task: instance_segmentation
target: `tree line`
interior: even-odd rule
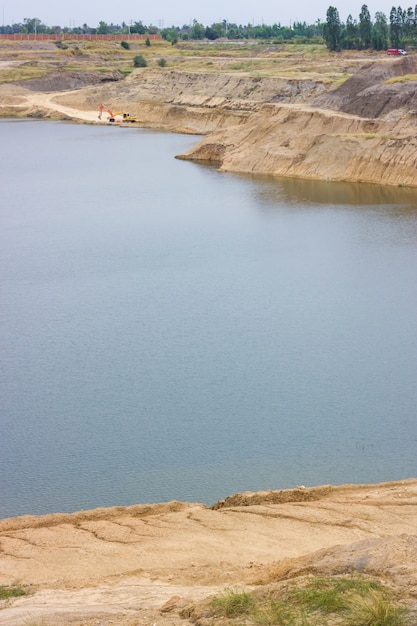
[[[221,38],[226,38],[230,40],[249,39],[275,39],[279,41],[286,41],[296,38],[310,39],[323,36],[323,24],[318,20],[316,24],[310,25],[305,22],[296,21],[289,27],[278,24],[268,25],[264,24],[258,25],[249,24],[245,25],[239,25],[225,20],[205,25],[195,19],[191,25],[175,26],[163,28],[152,25],[146,25],[141,21],[123,22],[119,24],[107,23],[101,20],[95,28],[86,24],[76,27],[47,26],[38,18],[26,18],[20,23],[15,23],[10,25],[0,26],[0,34],[17,34],[21,33],[56,34],[64,33],[81,34],[160,34],[163,38],[172,43],[176,43],[181,40],[200,40],[207,39],[212,41]]]
[[[375,13],[373,21],[368,8],[365,3],[361,9],[358,20],[349,15],[345,23],[341,22],[337,8],[331,5],[328,9],[323,31],[324,40],[329,50],[336,51],[343,49],[351,49],[362,50],[366,49],[383,50],[389,47],[400,48],[417,44],[417,4],[414,8],[403,9],[399,6],[391,9],[388,19],[384,13],[379,11]]]
[[[221,38],[232,40],[257,39],[262,40],[271,40],[275,43],[290,41],[303,43],[324,41],[329,50],[354,49],[358,50],[369,49],[382,50],[390,47],[405,47],[409,45],[417,45],[417,5],[413,8],[392,7],[389,18],[382,12],[378,11],[372,20],[368,7],[364,3],[357,20],[350,14],[344,24],[340,19],[338,8],[329,5],[326,16],[326,21],[317,20],[315,24],[297,21],[290,26],[283,26],[279,23],[255,25],[251,24],[241,25],[223,20],[206,26],[194,19],[193,24],[166,28],[159,28],[153,25],[146,25],[141,21],[124,22],[116,24],[100,21],[97,27],[91,27],[86,24],[76,27],[47,26],[38,18],[25,18],[22,23],[0,26],[0,34],[28,33],[51,34],[122,34],[127,36],[131,34],[160,34],[162,38],[174,44],[181,40],[215,40]]]

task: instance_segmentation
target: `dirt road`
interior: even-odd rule
[[[2,96],[0,106],[0,110],[12,107],[17,111],[20,109],[26,114],[30,109],[37,108],[46,109],[54,113],[60,114],[71,119],[87,122],[93,122],[100,123],[98,116],[99,110],[87,111],[63,105],[54,100],[57,95],[61,96],[73,93],[71,92],[47,93],[35,92],[14,86],[2,85],[0,87]],[[103,123],[108,121],[103,118]]]

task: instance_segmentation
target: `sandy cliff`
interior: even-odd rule
[[[205,134],[203,140],[182,158],[208,160],[216,163],[224,171],[264,174],[326,180],[360,181],[385,184],[417,186],[417,55],[388,64],[384,61],[363,69],[337,89],[327,92],[322,84],[309,80],[286,80],[282,78],[256,78],[240,76],[192,74],[173,71],[163,73],[152,71],[135,73],[121,85],[113,85],[105,87],[106,95],[117,107],[126,108],[138,117],[143,125],[184,132]],[[104,96],[103,87],[93,87],[78,94],[71,102],[74,107],[92,106]],[[386,82],[402,76],[415,76],[405,82]],[[63,96],[57,101],[68,102]]]
[[[137,70],[123,81],[114,80],[63,93],[58,92],[59,80],[56,76],[33,81],[29,87],[2,85],[0,89],[0,105],[5,113],[19,111],[25,115],[40,116],[54,115],[97,122],[99,102],[111,102],[113,110],[127,110],[138,117],[141,126],[205,135],[203,139],[183,158],[212,161],[225,171],[265,174],[326,180],[361,181],[394,185],[417,186],[417,54],[397,59],[384,59],[365,66],[339,87],[329,89],[319,80],[275,77],[256,77],[224,73],[187,72],[151,69]],[[68,76],[60,87],[68,90]],[[53,85],[57,91],[45,93]]]

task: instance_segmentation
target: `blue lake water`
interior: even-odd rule
[[[417,190],[230,175],[202,165],[173,159],[198,141],[193,137],[129,129],[43,122],[1,120],[0,124],[1,206],[0,213],[1,343],[0,366],[0,517],[162,501],[174,499],[210,503],[237,491],[289,488],[299,484],[356,483],[403,479],[417,474]]]

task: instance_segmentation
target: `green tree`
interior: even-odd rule
[[[208,26],[205,29],[205,38],[206,38],[212,41],[216,40],[218,38],[218,34],[217,33],[212,27]]]
[[[23,22],[24,26],[24,32],[31,34],[45,33],[46,27],[39,18],[24,18]]]
[[[391,45],[395,48],[401,47],[400,46],[402,35],[402,11],[401,7],[396,8],[392,7],[390,14],[390,35]]]
[[[171,28],[167,28],[161,31],[161,35],[163,39],[171,43],[171,45],[175,45],[178,41],[178,31],[176,27],[172,26]]]
[[[413,34],[414,14],[412,7],[409,7],[406,12],[404,23],[403,32],[405,40],[406,39],[411,39]]]
[[[358,48],[359,40],[359,31],[357,23],[349,13],[346,23],[345,27],[343,31],[343,48],[349,50]]]
[[[327,48],[331,51],[336,51],[340,49],[341,27],[340,19],[339,14],[337,8],[330,6],[327,11],[326,18],[326,23],[324,26],[324,37],[326,44]]]
[[[143,55],[138,55],[133,58],[134,67],[147,67],[147,62]]]
[[[97,34],[108,34],[109,32],[109,27],[107,23],[103,21],[100,21],[97,30]]]
[[[195,20],[193,22],[193,26],[191,30],[191,38],[194,39],[200,40],[204,38],[204,36],[205,30],[203,25]]]
[[[144,34],[148,31],[147,30],[146,26],[143,25],[142,21],[138,21],[140,22],[134,22],[134,23],[130,28],[131,33],[140,34]]]
[[[370,47],[371,43],[372,23],[370,14],[367,5],[363,4],[361,10],[359,17],[359,29],[362,47],[366,49]]]
[[[218,22],[211,25],[211,27],[216,33],[218,38],[224,37],[226,33],[226,31],[225,26],[227,29],[227,25],[225,19],[222,23]]]
[[[375,15],[375,21],[372,30],[372,45],[375,50],[385,50],[388,46],[388,27],[386,15],[382,12],[378,11]]]

